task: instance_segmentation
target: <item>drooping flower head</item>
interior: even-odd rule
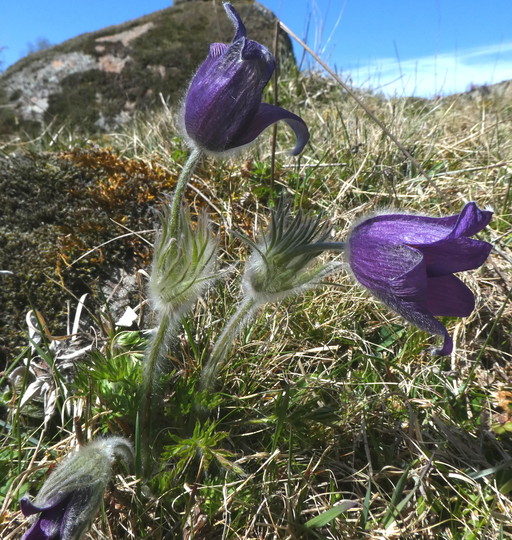
[[[454,273],[478,268],[484,263],[492,248],[489,243],[470,238],[487,226],[492,217],[492,211],[480,210],[474,201],[466,204],[460,214],[442,218],[405,214],[382,214],[364,220],[352,228],[348,241],[348,261],[356,279],[380,300],[407,320],[421,329],[444,337],[443,347],[434,354],[449,355],[453,348],[453,341],[443,324],[437,320],[436,316],[466,317],[474,310],[474,297],[471,291]]]
[[[94,441],[68,456],[54,469],[33,501],[25,497],[19,502],[24,515],[40,514],[32,526],[23,536],[21,540],[79,540],[88,529],[100,505],[111,474],[112,465],[116,457],[130,462],[133,458],[133,452],[130,442],[120,437],[112,437]]]
[[[221,153],[244,146],[253,141],[267,127],[280,120],[287,122],[296,134],[297,142],[292,154],[296,155],[301,152],[309,139],[309,133],[306,125],[300,117],[282,108],[261,102],[263,91],[275,68],[275,59],[266,47],[247,38],[247,31],[238,13],[230,3],[224,3],[224,8],[236,27],[236,32],[231,44],[214,43],[210,45],[209,55],[193,77],[185,99],[184,126],[187,135],[194,145],[208,152]]]

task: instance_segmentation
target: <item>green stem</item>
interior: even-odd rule
[[[152,341],[145,361],[142,386],[142,392],[140,404],[140,430],[142,461],[142,476],[148,478],[151,471],[151,439],[153,428],[154,416],[153,411],[158,410],[158,397],[157,393],[159,381],[159,377],[163,370],[168,347],[176,320],[168,313],[163,312],[157,331]],[[168,232],[170,238],[178,239],[180,231],[180,215],[183,193],[202,154],[200,149],[194,148],[187,160],[178,178],[171,204]],[[176,244],[174,242],[170,256],[176,256]]]
[[[168,314],[164,314],[159,324],[157,332],[152,341],[149,352],[145,361],[143,379],[141,402],[141,411],[140,415],[141,423],[141,445],[143,464],[143,476],[147,478],[150,473],[151,453],[150,444],[153,420],[152,409],[157,408],[155,399],[158,382],[158,377],[162,370],[162,364],[165,358],[171,333],[172,319]]]
[[[179,214],[184,191],[198,162],[202,155],[202,151],[198,148],[194,148],[187,160],[178,178],[171,204],[171,211],[169,229],[171,239],[172,238],[177,238],[179,227]]]
[[[236,338],[240,331],[244,322],[250,317],[251,313],[258,304],[253,298],[247,298],[240,303],[236,312],[229,320],[214,346],[209,359],[206,365],[201,372],[199,387],[201,391],[208,390],[213,390],[216,382],[216,378],[218,373],[225,363],[225,358],[230,346]]]

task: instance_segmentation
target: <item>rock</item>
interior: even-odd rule
[[[154,209],[165,191],[173,188],[175,177],[155,164],[121,157],[109,150],[96,148],[58,153],[26,153],[0,157],[0,188],[3,204],[0,220],[0,303],[2,310],[0,321],[0,370],[27,342],[25,317],[30,309],[37,310],[43,316],[53,336],[66,334],[67,303],[73,313],[80,295],[88,293],[85,313],[92,312],[98,314],[102,304],[108,301],[108,312],[113,321],[120,318],[128,306],[136,306],[145,287],[141,277],[138,289],[135,284],[138,269],[148,267],[151,259],[151,249],[139,236],[127,234],[127,230],[137,231],[153,229],[156,219]],[[154,237],[147,233],[150,240]]]
[[[36,136],[44,127],[52,125],[52,131],[63,125],[77,127],[85,134],[114,130],[131,119],[136,112],[149,110],[161,104],[161,97],[171,105],[176,105],[183,96],[191,76],[206,56],[211,42],[230,42],[233,36],[233,27],[220,2],[193,0],[178,0],[174,6],[122,24],[79,36],[56,46],[31,54],[17,62],[0,76],[0,137],[23,131]],[[271,12],[256,2],[245,0],[233,2],[246,24],[250,37],[273,49],[276,19]],[[280,32],[278,58],[293,60],[292,46],[289,37]]]

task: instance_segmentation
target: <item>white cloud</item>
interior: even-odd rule
[[[512,79],[512,42],[469,49],[461,51],[399,61],[395,58],[379,58],[360,66],[344,69],[342,75],[351,79],[354,86],[371,88],[389,95],[411,95],[429,97],[439,94],[448,94],[465,91],[472,85],[492,84]]]

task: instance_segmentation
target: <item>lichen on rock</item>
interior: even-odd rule
[[[120,275],[131,275],[151,262],[149,247],[136,234],[128,236],[119,223],[134,231],[153,228],[154,223],[153,206],[158,204],[162,192],[173,189],[174,176],[156,165],[133,159],[122,158],[110,150],[93,148],[62,153],[35,153],[0,157],[0,188],[4,208],[0,214],[0,284],[0,304],[3,308],[0,323],[0,368],[25,341],[25,316],[29,309],[37,310],[51,323],[53,334],[65,333],[67,302],[75,302],[83,293],[89,293],[88,307],[93,311],[99,308],[104,296],[101,292],[107,284],[115,282]]]

